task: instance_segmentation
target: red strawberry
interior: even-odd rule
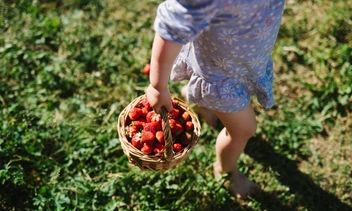
[[[148,111],[152,108],[149,102],[146,97],[142,99],[144,100],[141,101],[142,106],[148,110]]]
[[[142,152],[147,155],[151,154],[153,152],[153,148],[152,144],[148,143],[143,143],[143,147],[141,149]]]
[[[147,116],[145,115],[147,115],[149,111],[146,107],[142,107],[142,116],[145,117]]]
[[[185,121],[184,129],[188,131],[192,131],[194,129],[194,125],[192,121],[187,121],[186,123]]]
[[[130,125],[127,127],[126,134],[129,138],[131,138],[138,132],[138,128],[137,127],[133,125]]]
[[[153,142],[155,138],[155,133],[154,133],[150,131],[144,131],[143,130],[141,139],[142,143],[151,143],[149,144],[153,143]]]
[[[158,131],[162,130],[162,120],[160,116],[158,117],[160,118],[155,118],[154,121],[151,122],[155,130]]]
[[[182,119],[185,121],[186,121],[190,120],[190,116],[189,112],[186,111],[182,113],[181,118]]]
[[[173,101],[172,102],[173,108],[178,108],[178,106],[177,102]]]
[[[178,119],[169,119],[170,127],[172,133],[180,134],[181,133],[184,131],[181,121]]]
[[[177,152],[181,151],[183,148],[181,144],[179,143],[174,143],[173,148],[174,151]]]
[[[162,119],[160,115],[155,113],[154,111],[150,111],[147,115],[146,117],[146,121],[148,122],[152,122],[154,126],[154,129],[157,130],[162,130]]]
[[[188,132],[183,132],[185,133],[180,134],[179,138],[179,142],[181,143],[183,147],[185,147],[191,142],[192,134]]]
[[[139,119],[132,121],[132,125],[134,125],[137,129],[141,129],[145,127],[144,126],[146,123],[145,119],[141,118],[137,118]]]
[[[157,131],[156,133],[156,137],[157,141],[161,143],[165,143],[164,134],[164,132],[162,131]]]
[[[146,116],[146,121],[148,122],[152,122],[153,117],[157,115],[156,114],[154,111],[152,111],[148,112],[148,114]]]
[[[161,122],[162,120],[162,118],[160,114],[155,114],[152,118],[152,122]]]
[[[176,132],[177,128],[176,130],[176,125],[177,123],[175,119],[169,119],[169,123],[170,127],[172,133]]]
[[[184,130],[183,126],[181,125],[183,124],[177,123],[176,123],[175,127],[175,131],[173,131],[177,134],[179,134],[183,132]]]
[[[131,144],[138,149],[141,149],[143,145],[141,141],[141,135],[140,133],[136,133],[132,138],[131,140]]]
[[[137,107],[132,107],[134,108],[131,108],[128,114],[129,118],[132,120],[137,120],[142,114],[142,109]]]
[[[144,131],[150,131],[155,132],[155,130],[153,124],[154,123],[148,122],[146,123],[145,123],[144,127]]]
[[[173,108],[173,110],[169,112],[169,118],[174,118],[174,119],[178,118],[178,117],[180,114],[180,110],[176,108]]]
[[[150,64],[146,64],[143,69],[143,73],[147,75],[149,75],[150,71]]]
[[[153,150],[155,155],[160,156],[162,156],[164,152],[165,148],[165,147],[164,145],[160,143],[156,143],[154,146],[154,150]]]

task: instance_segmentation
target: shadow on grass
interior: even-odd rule
[[[326,210],[332,211],[337,210],[342,211],[352,210],[352,207],[343,203],[334,195],[325,191],[310,178],[310,176],[302,172],[298,168],[297,161],[291,160],[275,151],[271,145],[257,137],[255,137],[249,141],[245,150],[245,153],[260,163],[266,168],[270,168],[279,173],[276,176],[278,181],[285,186],[289,187],[290,193],[294,194],[301,199],[299,204],[284,205],[280,203],[273,193],[265,192],[256,198],[261,204],[261,208],[264,210],[297,210],[302,209],[302,206],[309,210],[321,211]]]

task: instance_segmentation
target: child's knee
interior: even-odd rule
[[[250,104],[249,106],[242,110],[242,111],[235,113],[226,113],[216,112],[217,115],[230,134],[233,140],[234,139],[248,139],[252,137],[256,132],[257,128],[257,123],[256,119],[255,114]]]
[[[255,121],[247,125],[246,129],[244,131],[245,137],[246,135],[248,139],[254,136],[256,132],[257,128],[257,121],[256,123]]]
[[[236,127],[235,125],[232,127],[228,127],[226,128],[227,132],[227,135],[230,135],[233,141],[238,139],[243,140],[247,140],[254,136],[256,132],[257,126],[257,124],[255,123],[246,123],[246,125],[241,125]]]

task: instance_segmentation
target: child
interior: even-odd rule
[[[225,127],[218,135],[216,143],[216,161],[213,165],[215,177],[219,178],[222,174],[227,173],[231,175],[225,186],[237,197],[243,199],[261,189],[237,169],[237,162],[246,145],[249,138],[253,136],[256,130],[256,117],[250,102],[250,95],[256,95],[260,104],[266,108],[271,107],[274,103],[272,90],[273,74],[273,63],[270,55],[277,36],[284,8],[284,0],[167,0],[159,5],[154,25],[156,32],[152,49],[150,80],[150,84],[146,90],[148,100],[157,113],[163,105],[169,111],[173,110],[168,85],[169,76],[173,81],[189,80],[187,94],[187,100],[214,112]]]

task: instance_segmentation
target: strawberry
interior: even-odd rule
[[[131,108],[128,114],[129,118],[132,120],[137,120],[142,114],[142,109],[137,107],[132,107],[134,108]]]
[[[151,111],[147,114],[146,119],[146,120],[148,123],[151,122],[153,123],[155,131],[156,130],[162,130],[162,119],[160,115],[155,113],[154,111]]]
[[[176,132],[177,128],[176,130],[176,125],[177,123],[175,119],[169,119],[169,123],[170,127],[172,133]]]
[[[181,119],[185,121],[189,121],[190,120],[190,116],[189,112],[186,111],[182,113],[181,118]]]
[[[183,126],[181,125],[183,124],[177,123],[176,123],[175,127],[175,131],[173,131],[177,134],[179,134],[183,132],[184,130]]]
[[[152,122],[153,117],[157,115],[156,114],[155,111],[150,111],[146,116],[146,121],[148,122]]]
[[[178,118],[178,117],[180,114],[180,110],[176,108],[173,108],[173,110],[169,112],[169,118],[174,118],[174,119]]]
[[[161,122],[162,120],[162,118],[160,114],[158,114],[154,113],[156,114],[152,116],[152,122]]]
[[[156,143],[154,146],[154,150],[153,150],[155,155],[160,156],[162,156],[164,152],[165,148],[165,147],[164,145],[160,143]]]
[[[186,121],[184,127],[184,129],[188,131],[192,131],[194,129],[194,125],[192,121]]]
[[[143,143],[143,147],[141,149],[142,152],[147,155],[151,154],[153,152],[153,148],[152,144],[148,143]]]
[[[143,69],[143,73],[147,75],[149,75],[150,71],[150,64],[145,64],[144,68]]]
[[[164,133],[163,131],[157,131],[156,133],[156,137],[157,141],[163,144],[164,142],[165,144]]]
[[[129,138],[131,138],[138,132],[138,128],[137,127],[133,125],[129,125],[128,127],[127,125],[126,134]]]
[[[141,101],[142,107],[143,107],[147,109],[148,111],[151,110],[152,107],[146,97]]]
[[[146,123],[145,119],[141,118],[137,118],[139,119],[132,121],[132,125],[134,125],[138,130],[144,128],[144,126]]]
[[[154,118],[152,122],[151,122],[155,130],[158,131],[162,130],[162,120],[160,116],[156,116],[155,119]]]
[[[131,140],[131,144],[138,149],[141,149],[143,145],[141,141],[141,135],[140,133],[136,133],[132,138]]]
[[[173,119],[176,121],[172,121],[174,125],[172,129],[170,124],[171,131],[177,134],[177,135],[183,132],[184,130],[184,129],[180,120],[178,119]]]
[[[143,130],[141,139],[142,143],[151,143],[149,144],[153,143],[153,142],[155,138],[155,134],[153,132],[149,131],[144,131]]]
[[[149,111],[146,107],[142,107],[141,110],[142,108],[142,115],[140,116],[146,117],[146,115],[147,115]]]
[[[146,131],[150,131],[155,133],[155,129],[153,123],[152,122],[148,122],[146,123],[145,124],[143,130]]]
[[[183,148],[181,144],[179,143],[174,143],[173,146],[173,150],[176,152],[178,152],[182,150]]]
[[[185,133],[180,134],[179,138],[179,142],[181,143],[183,147],[185,147],[191,142],[192,134],[188,132],[183,132]]]
[[[177,102],[173,101],[172,102],[173,108],[178,108],[178,106]]]

